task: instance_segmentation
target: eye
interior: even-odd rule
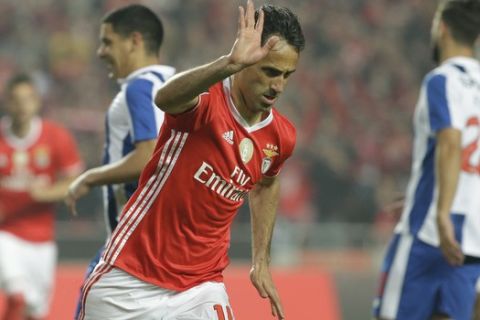
[[[266,76],[271,77],[276,77],[281,75],[283,73],[280,70],[268,67],[267,67],[262,68],[262,69]]]

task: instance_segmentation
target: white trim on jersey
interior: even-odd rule
[[[399,240],[398,249],[386,280],[384,292],[382,296],[382,302],[380,312],[379,314],[381,318],[396,319],[403,285],[408,263],[408,259],[411,249],[413,241],[413,237],[410,235],[401,235]]]
[[[110,242],[104,253],[104,258],[109,264],[113,264],[123,248],[126,242],[150,208],[170,175],[178,159],[189,133],[184,132],[177,132],[172,129],[171,135],[164,148],[160,157],[155,174],[151,176],[146,185],[142,189],[135,201],[122,218],[113,234]],[[172,147],[169,149],[173,139]]]
[[[38,117],[34,117],[31,121],[30,129],[27,135],[21,138],[17,136],[12,132],[11,127],[12,123],[10,118],[6,116],[1,121],[0,127],[5,137],[6,142],[11,146],[18,150],[23,150],[27,149],[34,143],[38,140],[41,134],[42,130],[42,120]]]

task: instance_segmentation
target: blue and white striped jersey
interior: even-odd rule
[[[117,80],[122,88],[113,100],[107,112],[105,122],[105,132],[106,136],[104,150],[103,164],[110,164],[118,161],[134,150],[136,142],[156,139],[160,128],[163,122],[164,115],[162,111],[156,107],[154,101],[156,93],[166,80],[174,74],[175,69],[169,66],[157,65],[152,65],[137,70],[124,79]],[[137,183],[119,184],[103,186],[104,204],[104,209],[108,235],[116,228],[118,215],[129,198],[137,187]]]
[[[414,116],[414,142],[412,171],[406,194],[405,205],[401,219],[396,228],[396,233],[408,233],[416,236],[423,241],[434,246],[438,246],[439,242],[436,224],[436,204],[438,196],[438,187],[435,182],[435,163],[436,133],[440,130],[446,128],[456,128],[462,132],[462,168],[456,193],[451,210],[456,219],[455,224],[457,238],[460,240],[463,252],[468,255],[480,257],[480,151],[479,147],[480,135],[480,65],[478,61],[472,58],[462,57],[454,57],[444,62],[425,77],[417,104]]]

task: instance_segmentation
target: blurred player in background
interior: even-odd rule
[[[141,5],[131,5],[110,12],[103,18],[100,30],[100,44],[97,54],[110,68],[110,77],[117,80],[121,87],[119,92],[113,100],[106,115],[105,142],[103,165],[88,170],[76,179],[70,186],[66,202],[75,214],[75,202],[90,191],[92,187],[103,186],[105,218],[108,236],[116,228],[119,214],[126,202],[137,187],[138,177],[154,150],[156,139],[164,117],[163,112],[154,105],[155,94],[167,79],[174,74],[174,68],[158,64],[158,57],[164,33],[162,23],[158,16],[149,9]],[[92,261],[87,271],[87,275],[92,271],[101,256],[103,247]]]
[[[56,262],[56,245],[54,241],[54,202],[62,200],[66,194],[69,184],[81,171],[83,167],[73,138],[65,129],[52,122],[40,119],[38,115],[41,105],[40,97],[31,79],[27,75],[19,74],[10,79],[6,88],[5,114],[0,123],[0,286],[7,296],[6,310],[1,319],[6,320],[37,320],[44,319],[48,312]]]
[[[471,320],[475,296],[475,283],[480,273],[480,198],[478,194],[480,187],[480,75],[480,64],[474,58],[474,44],[480,32],[480,1],[454,1],[441,2],[433,21],[432,34],[435,62],[440,65],[425,77],[421,90],[414,117],[414,144],[412,173],[406,196],[404,210],[385,259],[379,295],[374,306],[374,314],[381,319],[413,320],[436,319]]]
[[[252,2],[248,1],[246,9],[240,7],[237,38],[230,53],[208,64],[192,69],[173,77],[157,93],[156,104],[167,113],[154,154],[141,175],[139,187],[125,207],[119,223],[106,247],[102,260],[86,283],[81,319],[226,319],[233,320],[233,314],[223,282],[222,272],[227,265],[231,223],[245,196],[249,194],[253,233],[253,265],[250,276],[261,296],[270,299],[273,315],[284,320],[284,312],[269,270],[269,252],[279,193],[278,175],[285,160],[292,154],[295,143],[295,130],[292,124],[272,107],[283,91],[290,75],[295,71],[300,52],[304,46],[304,38],[296,16],[288,9],[265,5],[256,13]]]

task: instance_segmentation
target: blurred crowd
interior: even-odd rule
[[[298,67],[277,107],[297,125],[298,143],[294,157],[284,169],[284,186],[280,209],[282,216],[293,221],[327,221],[370,222],[378,220],[384,206],[393,201],[404,191],[410,168],[411,118],[423,75],[432,67],[429,38],[430,22],[436,5],[435,1],[409,0],[317,0],[289,1],[271,0],[270,3],[288,6],[298,15],[303,26],[307,42]],[[103,138],[103,120],[105,111],[116,89],[116,84],[108,79],[106,69],[96,56],[100,18],[109,10],[135,1],[109,0],[0,0],[0,89],[11,74],[19,70],[31,72],[39,84],[44,97],[44,115],[61,122],[73,131],[79,142],[83,157],[90,168],[101,161]],[[160,15],[165,23],[166,36],[161,53],[162,63],[175,66],[180,71],[211,60],[229,51],[235,38],[238,7],[244,0],[152,0],[140,2],[149,6]],[[93,215],[101,209],[101,201],[89,201],[86,211]]]

